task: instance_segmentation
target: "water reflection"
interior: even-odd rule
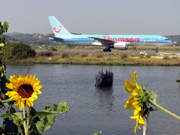
[[[108,111],[106,112],[113,111],[113,103],[114,101],[113,90],[114,92],[113,87],[96,87],[95,90],[96,90],[95,95],[98,100],[99,104],[99,107],[103,109],[108,109]]]

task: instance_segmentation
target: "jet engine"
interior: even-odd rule
[[[126,42],[116,42],[118,43],[114,43],[113,48],[123,50],[127,50],[128,48],[128,47]]]

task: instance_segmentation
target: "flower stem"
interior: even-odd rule
[[[25,122],[24,120],[23,126],[24,124],[24,127],[25,135],[28,135],[27,130],[26,120]],[[25,107],[23,107],[23,118],[25,119]]]
[[[27,108],[27,133],[29,130],[29,122],[30,110],[31,109]]]
[[[143,135],[147,135],[147,128],[148,120],[148,116],[146,114],[145,119],[145,125],[143,125]]]
[[[149,99],[149,103],[150,103],[159,109],[167,113],[176,118],[180,120],[180,117],[173,113],[164,108],[150,100]]]

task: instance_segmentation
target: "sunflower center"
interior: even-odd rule
[[[33,87],[29,84],[25,84],[21,85],[18,89],[18,91],[17,91],[22,98],[27,98],[31,97],[31,96],[33,93]]]

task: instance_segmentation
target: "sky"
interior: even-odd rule
[[[52,30],[47,16],[54,16],[65,26],[67,30],[73,33],[92,34],[121,34],[128,35],[126,34],[151,35],[180,35],[180,0],[1,0],[0,15],[0,21],[2,22],[7,21],[10,26],[8,33],[16,32],[25,33],[36,33],[45,34],[52,33]]]

